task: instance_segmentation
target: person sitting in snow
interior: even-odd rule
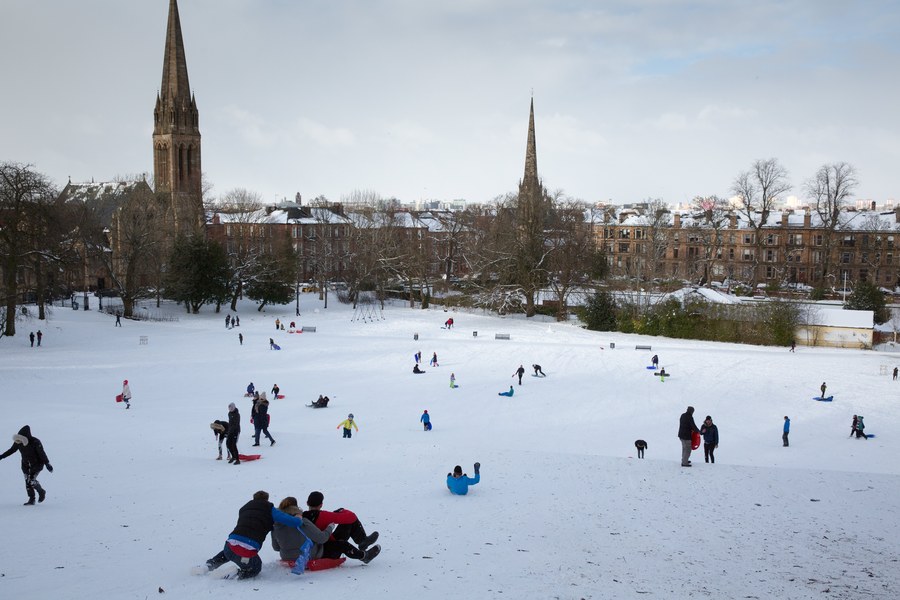
[[[276,522],[299,529],[303,527],[303,519],[280,511],[269,501],[269,494],[262,490],[254,493],[253,498],[240,509],[236,526],[226,540],[223,550],[205,562],[207,569],[211,571],[230,561],[238,566],[237,579],[253,578],[259,574],[262,568],[262,562],[258,555],[267,535],[272,531]]]
[[[469,478],[462,470],[461,466],[457,465],[452,473],[447,473],[447,486],[451,493],[455,495],[466,495],[470,486],[480,483],[480,463],[476,462],[474,465],[475,478]]]
[[[507,392],[502,392],[498,393],[498,396],[502,396],[511,397],[514,395],[514,389],[512,384]]]
[[[379,545],[373,545],[379,536],[377,530],[367,535],[364,527],[354,512],[340,507],[334,511],[323,511],[324,495],[318,491],[314,491],[309,494],[307,501],[307,510],[302,513],[304,518],[308,519],[321,529],[325,529],[334,524],[336,526],[329,540],[323,544],[321,558],[337,559],[342,554],[367,564],[379,554],[381,549]],[[351,539],[356,545],[350,544]]]
[[[253,396],[253,395],[255,391],[255,387],[253,383],[252,382],[247,386],[246,393],[247,397]]]
[[[321,557],[322,547],[329,539],[336,524],[330,525],[323,530],[318,528],[312,521],[303,517],[296,498],[289,496],[280,501],[278,509],[285,513],[303,519],[303,525],[300,529],[277,522],[273,525],[272,538],[272,548],[279,552],[281,560],[288,563],[292,567],[302,554],[306,554],[307,561]]]
[[[313,408],[323,408],[327,407],[329,400],[327,396],[320,395],[319,397],[312,405]]]
[[[422,370],[421,370],[418,363],[414,365],[413,372],[415,374],[422,374],[426,372]]]
[[[216,460],[222,460],[223,456],[222,449],[223,442],[226,440],[228,428],[228,424],[226,421],[216,420],[210,424],[210,428],[213,430],[214,436],[218,442],[218,456]],[[228,455],[229,461],[231,461],[231,455],[229,450]]]
[[[423,425],[424,431],[430,431],[432,428],[430,421],[430,417],[427,410],[424,410],[424,413],[420,416],[420,421]]]

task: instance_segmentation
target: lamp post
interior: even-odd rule
[[[109,248],[109,236],[110,230],[105,227],[102,231],[103,237],[103,246],[101,250],[104,254],[111,251]],[[99,306],[98,310],[102,312],[103,308],[102,303],[103,292],[105,285],[101,286],[98,282],[98,300]],[[106,262],[107,261],[103,261],[105,266]]]

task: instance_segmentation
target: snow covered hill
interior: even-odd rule
[[[900,382],[880,373],[900,363],[900,355],[870,351],[768,348],[589,332],[570,325],[480,314],[388,307],[377,322],[352,322],[353,310],[332,301],[327,310],[311,295],[302,298],[303,316],[293,317],[293,307],[240,307],[241,328],[224,329],[224,314],[186,315],[176,306],[167,306],[178,322],[132,322],[116,329],[108,315],[54,307],[48,321],[21,323],[22,335],[0,341],[0,377],[6,391],[0,431],[6,441],[26,423],[42,441],[56,471],[39,476],[49,495],[42,505],[22,507],[26,498],[17,455],[0,462],[0,598],[150,598],[165,590],[165,598],[245,598],[257,591],[267,598],[518,598],[900,598]],[[252,581],[221,581],[189,572],[221,549],[240,508],[258,488],[268,491],[276,503],[284,496],[324,491],[326,508],[351,507],[380,538],[383,553],[368,566],[352,561],[336,570],[291,576],[266,542],[263,573]],[[679,467],[678,417],[691,404],[698,424],[711,414],[721,437],[714,466],[695,451],[692,469]],[[224,418],[232,401],[244,415],[240,451],[260,450],[263,459],[234,466],[219,460],[209,422]],[[271,432],[278,444],[251,448],[250,402],[242,393],[250,381],[264,391],[277,382],[286,398],[271,403]],[[482,462],[482,481],[465,497],[450,496],[443,480],[456,463],[470,473],[474,461]],[[864,414],[871,440],[848,439],[852,414]],[[425,361],[437,351],[440,366],[412,375],[413,354],[421,349]],[[298,335],[274,330],[275,318],[318,329]],[[336,427],[352,411],[361,430],[347,441]],[[654,353],[672,377],[662,382],[646,368]],[[114,402],[126,378],[134,394],[131,410]],[[792,420],[791,447],[781,447],[783,416]],[[645,460],[637,460],[632,442],[639,437],[650,443]],[[329,409],[306,408],[320,393],[331,396]],[[29,348],[28,331],[44,332],[42,348]],[[824,379],[833,403],[814,402]],[[424,433],[418,419],[427,408],[434,430]],[[521,363],[528,371],[520,387],[512,375]],[[547,378],[530,377],[532,362],[541,364]],[[513,383],[514,398],[499,397]],[[269,350],[271,336],[283,350]],[[452,371],[460,388],[448,387]],[[453,315],[454,329],[440,328]]]

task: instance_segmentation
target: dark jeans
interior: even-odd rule
[[[237,441],[239,433],[234,434],[228,434],[226,438],[226,447],[231,456],[231,459],[238,460],[239,455],[237,447]]]
[[[783,445],[784,447],[788,447],[789,446],[789,442],[788,438],[789,436],[789,432],[784,432],[782,437],[783,441]]]
[[[344,428],[343,431],[343,438],[351,438],[352,436],[352,432],[350,428]]]
[[[859,438],[868,439],[866,435],[863,430],[861,430],[857,429],[855,433],[856,433],[856,437]]]
[[[644,450],[646,450],[642,447],[638,447],[637,450],[637,454],[639,459],[643,459],[644,457]]]
[[[715,461],[714,456],[715,444],[704,443],[704,453],[705,461],[709,463],[714,463]]]
[[[367,536],[364,527],[358,519],[350,524],[341,524],[336,527],[333,532],[332,537],[337,540],[341,540],[346,541],[352,539],[358,546]]]
[[[262,426],[255,423],[255,444],[259,445],[260,434],[263,433],[272,443],[274,440],[268,431],[267,426]]]
[[[242,579],[245,578],[254,577],[260,573],[262,566],[262,562],[258,555],[248,558],[243,558],[234,553],[226,542],[222,551],[207,561],[207,567],[211,570],[215,569],[229,561],[235,563],[238,567],[240,571],[238,577]]]

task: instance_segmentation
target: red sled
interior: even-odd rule
[[[252,461],[257,460],[261,458],[261,454],[253,454],[249,455],[239,454],[238,456],[241,461]]]
[[[696,431],[692,433],[691,444],[692,450],[696,450],[700,447],[701,443],[701,438],[700,433]]]
[[[346,557],[336,558],[337,559],[327,558],[312,559],[308,561],[306,567],[306,571],[320,571],[338,567],[346,561]],[[292,560],[281,560],[280,563],[285,566],[292,569],[296,562]]]
[[[115,401],[118,403],[123,402],[123,396],[124,395],[120,394],[115,397]]]
[[[280,395],[276,395],[276,399],[284,399],[285,397],[285,395],[281,394]]]

